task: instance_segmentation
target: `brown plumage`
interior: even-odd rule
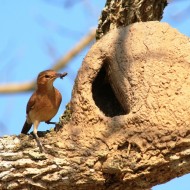
[[[26,134],[28,133],[32,126],[33,124],[34,130],[33,128],[33,133],[35,136],[38,144],[42,152],[43,148],[39,140],[39,138],[37,134],[37,130],[40,122],[52,123],[50,121],[56,114],[58,110],[62,100],[62,97],[59,91],[53,86],[53,82],[58,78],[62,78],[68,74],[66,73],[61,74],[51,70],[47,70],[40,73],[39,74],[37,80],[37,88],[35,92],[32,95],[28,102],[26,109],[27,118],[23,127],[21,133]]]

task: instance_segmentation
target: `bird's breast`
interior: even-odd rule
[[[59,107],[61,103],[62,98],[61,95],[57,89],[56,88],[54,93],[40,95],[36,97],[36,101],[34,107],[28,114],[29,117],[32,122],[32,124],[35,120],[42,121],[48,121],[52,119],[56,114],[58,111]]]

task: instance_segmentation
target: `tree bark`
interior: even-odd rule
[[[47,153],[40,153],[35,141],[29,136],[22,135],[18,136],[6,136],[0,139],[0,189],[52,189],[69,190],[73,189],[122,190],[140,190],[150,188],[155,185],[166,182],[173,178],[189,173],[190,151],[189,123],[190,119],[190,92],[188,88],[190,84],[190,55],[190,39],[181,34],[167,24],[156,22],[148,22],[144,23],[138,23],[122,28],[113,30],[96,42],[86,56],[76,79],[71,102],[71,119],[59,133],[52,131],[41,139]],[[105,79],[105,63],[110,66],[109,80]],[[113,91],[110,82],[114,83]]]
[[[116,28],[127,26],[136,22],[156,21],[161,20],[165,6],[167,5],[167,0],[129,0],[125,1],[121,0],[114,1],[116,0],[107,0],[105,7],[102,11],[101,17],[100,17],[97,31],[96,35],[96,39],[100,39],[103,36],[109,31]]]

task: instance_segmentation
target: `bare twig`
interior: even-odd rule
[[[59,70],[65,67],[67,63],[79,53],[88,45],[94,40],[95,36],[95,30],[93,30],[89,32],[85,37],[81,39],[79,43],[75,45],[75,47],[70,51],[52,67],[52,69],[57,70]]]
[[[78,44],[77,43],[73,49],[72,49],[65,55],[50,69],[52,69],[57,71],[65,67],[68,63],[70,61],[79,53],[88,45],[92,42],[95,37],[95,30],[91,30],[87,35],[80,40]],[[35,82],[33,81],[29,82],[19,83],[13,83],[2,85],[0,85],[0,93],[4,93],[2,94],[9,93],[17,93],[29,91],[33,90],[35,87]]]
[[[32,82],[18,83],[13,83],[2,85],[0,85],[0,93],[4,94],[5,93],[17,93],[30,91],[34,89],[35,88],[35,84],[34,81],[30,81]]]

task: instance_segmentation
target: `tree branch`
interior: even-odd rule
[[[87,46],[94,40],[95,36],[95,30],[91,30],[90,32],[77,43],[73,49],[72,49],[57,62],[52,68],[52,69],[57,71],[65,67],[69,62],[70,61],[78,54]],[[35,87],[35,82],[33,81],[29,82],[21,83],[14,83],[2,85],[0,85],[0,93],[4,94],[7,93],[19,93],[33,90]]]
[[[56,71],[61,69],[65,67],[68,62],[70,61],[78,54],[87,46],[95,39],[95,29],[92,30],[84,37],[78,42],[80,43],[77,43],[73,49],[69,51],[69,52],[52,67],[53,70],[57,70]]]

